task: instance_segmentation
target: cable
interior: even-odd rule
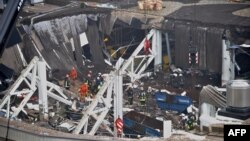
[[[243,49],[239,47],[238,49],[244,54],[248,55],[249,57],[250,55],[247,51],[246,51]]]

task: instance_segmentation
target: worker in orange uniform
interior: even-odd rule
[[[78,89],[80,96],[80,100],[83,101],[84,101],[86,96],[87,96],[88,92],[88,84],[87,83],[83,83],[80,87],[79,91]]]
[[[117,130],[117,137],[121,137],[122,135],[123,125],[123,121],[120,117],[119,115],[118,117],[115,121],[115,125]]]
[[[75,68],[76,67],[72,67],[71,71],[70,72],[70,77],[73,81],[74,80],[77,78],[77,72]]]
[[[147,55],[149,54],[150,44],[149,38],[148,40],[146,36],[144,44],[144,54]]]

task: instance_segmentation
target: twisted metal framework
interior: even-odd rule
[[[113,104],[114,108],[114,120],[118,118],[118,115],[122,120],[123,116],[122,110],[123,106],[123,76],[129,76],[132,82],[144,76],[143,72],[155,58],[155,64],[161,64],[161,49],[161,32],[154,29],[152,29],[146,36],[147,40],[152,38],[152,45],[150,49],[149,54],[144,55],[143,50],[145,39],[138,46],[131,55],[129,59],[125,60],[121,58],[118,61],[115,67],[115,70],[110,73],[106,78],[104,83],[96,95],[95,99],[93,99],[91,104],[84,110],[82,112],[83,116],[74,130],[72,134],[77,134],[81,133],[85,134],[94,135],[100,127],[106,130],[113,135],[116,130],[113,132],[108,124],[110,123],[105,119]],[[48,111],[48,100],[47,96],[59,101],[67,105],[72,105],[72,101],[68,100],[68,97],[64,95],[64,89],[46,80],[46,62],[42,59],[39,60],[38,56],[34,58],[11,87],[8,92],[2,100],[0,106],[0,110],[6,108],[7,114],[7,118],[11,117],[10,116],[10,98],[15,95],[24,93],[27,94],[25,97],[11,116],[12,117],[16,117],[23,109],[26,104],[31,97],[35,92],[38,88],[39,96],[39,105],[45,118],[46,118]],[[28,88],[20,90],[20,85],[25,83]],[[93,124],[89,125],[90,121],[95,123]]]

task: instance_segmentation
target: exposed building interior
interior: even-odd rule
[[[170,140],[203,140],[224,140],[225,125],[250,125],[250,0],[244,0],[0,0],[0,140],[28,141],[53,140],[75,141],[80,140]]]

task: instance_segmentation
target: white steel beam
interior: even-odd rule
[[[103,121],[109,111],[109,109],[107,109],[101,113],[100,116],[98,116],[97,120],[94,125],[90,132],[89,131],[89,135],[94,135],[98,129],[100,125]]]
[[[10,97],[8,97],[7,102],[8,100],[7,105],[7,117],[9,120],[10,116]]]
[[[19,86],[23,81],[25,77],[25,75],[26,77],[29,72],[30,74],[30,72],[36,64],[38,60],[38,57],[34,57],[31,62],[27,67],[27,68],[22,71],[21,74],[15,82],[10,88],[10,92],[9,92],[10,94],[15,92]]]
[[[158,30],[156,30],[152,40],[153,40],[152,43],[152,50],[155,54],[154,67],[154,71],[156,72],[159,68],[159,67],[162,63],[162,36],[160,31]]]
[[[138,55],[141,50],[142,50],[144,46],[145,38],[143,40],[135,50],[129,58],[124,64],[121,69],[121,71],[125,71],[131,63],[133,61],[134,57]],[[155,30],[153,29],[148,33],[150,34],[147,34],[146,38],[149,39],[155,34]]]
[[[89,106],[87,110],[88,111],[83,111],[83,116],[79,123],[73,132],[75,134],[79,134],[83,128],[86,123],[87,125],[88,120],[90,116],[94,116],[96,113],[95,114],[95,109],[97,106],[99,100],[103,95],[106,91],[109,86],[113,83],[113,77],[110,75],[104,83],[100,90],[98,92],[95,99],[92,102]],[[105,114],[105,116],[100,116],[98,117],[98,121],[99,120],[103,121],[105,117],[107,115]],[[103,112],[100,114],[103,115],[102,113],[103,113],[107,113],[105,111]],[[97,127],[99,127],[101,123],[99,124],[98,124],[99,126]],[[111,74],[113,74],[112,71]],[[109,106],[108,108],[110,108]],[[92,131],[94,131],[93,129]]]
[[[52,92],[48,91],[48,96],[63,103],[67,105],[72,105],[72,101],[67,100],[57,95]]]
[[[171,50],[169,42],[169,37],[167,31],[165,34],[166,43],[168,55],[169,64],[171,65],[172,63]]]
[[[233,79],[234,74],[231,74],[231,66],[234,66],[230,64],[232,63],[231,62],[230,53],[226,44],[226,40],[222,40],[222,70],[221,81],[222,85],[221,83],[222,86],[226,84],[228,81]]]
[[[141,68],[137,74],[141,75],[152,61],[154,58],[155,57],[150,57],[147,61]]]
[[[43,113],[46,114],[48,113],[48,109],[47,94],[48,92],[48,95],[56,100],[71,106],[72,102],[68,100],[67,101],[68,97],[63,94],[63,89],[60,87],[46,80],[46,64],[43,59],[39,61],[38,57],[34,57],[27,67],[21,73],[21,74],[15,82],[10,88],[8,92],[1,101],[0,108],[1,110],[7,103],[7,114],[9,117],[10,109],[10,99],[12,95],[17,95],[22,93],[27,94],[21,102],[17,108],[17,109],[11,116],[12,118],[17,116],[20,112],[37,89],[38,87],[39,91],[39,100],[40,100],[39,104],[43,106]],[[19,86],[23,83],[27,83],[26,84],[28,88],[22,90],[18,90]],[[53,93],[54,91],[58,93],[60,94],[58,95],[57,95]],[[54,90],[53,92],[51,91]]]
[[[37,64],[38,70],[38,78],[40,78],[36,80],[39,80],[37,84],[38,84],[39,100],[39,106],[41,110],[42,108],[43,117],[44,119],[48,119],[48,104],[47,89],[46,70],[46,64],[44,60],[40,57],[40,59]]]
[[[32,92],[31,92],[25,96],[25,97],[19,105],[16,111],[15,110],[12,116],[11,115],[12,118],[17,116],[23,108],[27,103],[28,101],[34,93],[36,91],[36,87],[33,91],[32,89]]]

